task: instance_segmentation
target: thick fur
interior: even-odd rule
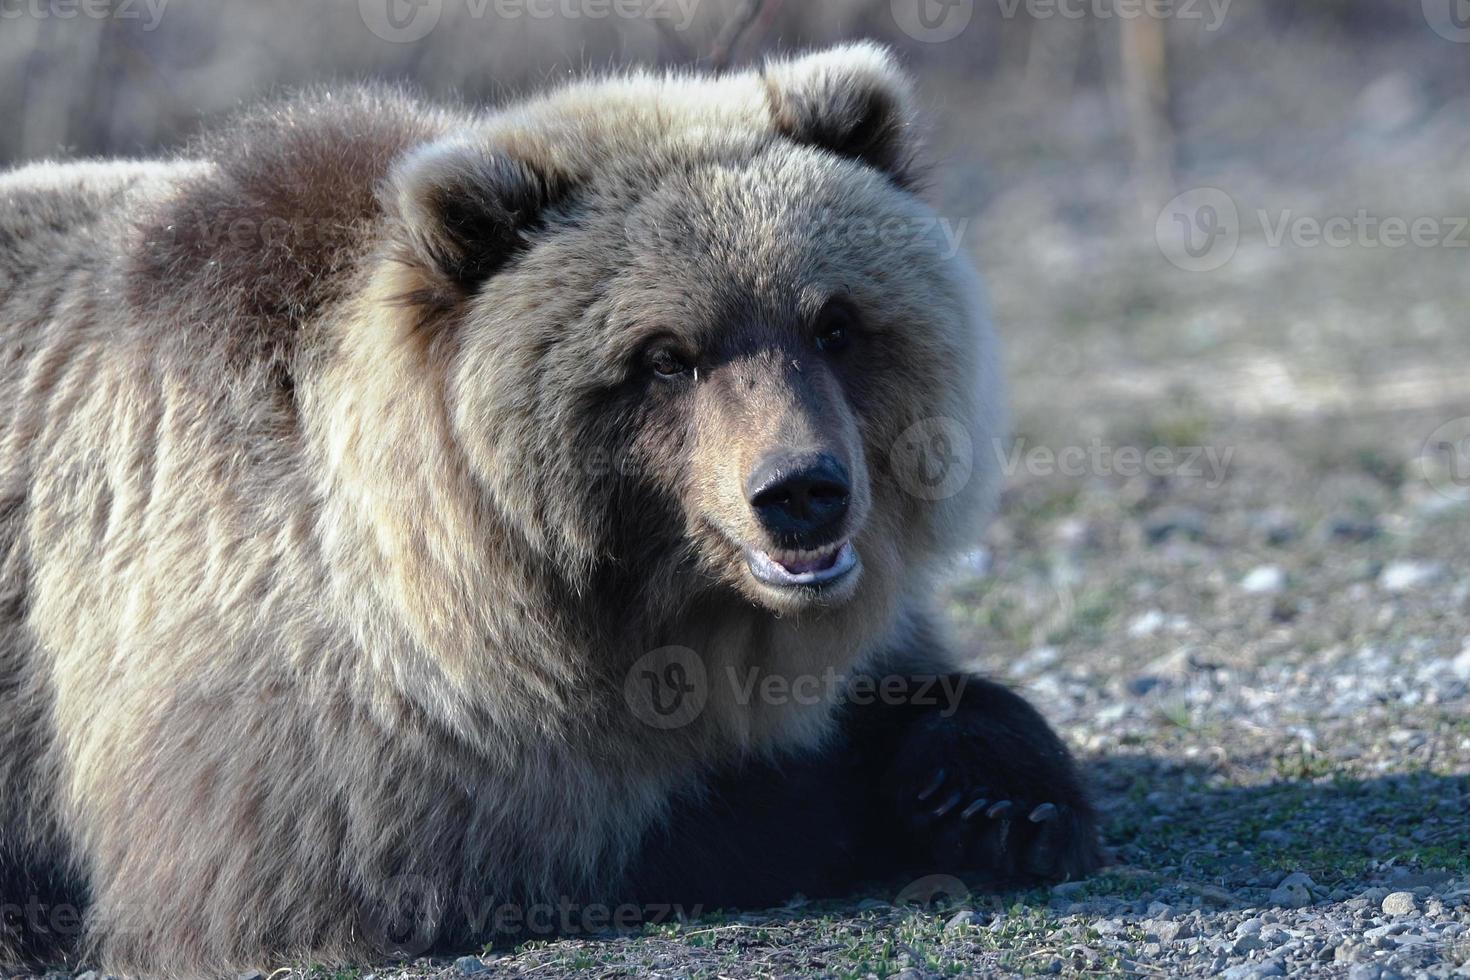
[[[866,876],[925,868],[1016,873],[1022,828],[974,853],[931,826],[911,784],[947,762],[950,785],[1069,806],[1059,852],[1028,871],[1078,875],[1097,863],[1090,813],[1064,749],[1023,702],[974,680],[956,713],[747,696],[725,678],[952,674],[922,611],[932,568],[996,495],[990,442],[1002,429],[996,355],[972,275],[926,231],[878,242],[862,223],[932,228],[932,214],[912,192],[912,93],[885,52],[858,45],[720,78],[636,76],[588,81],[486,115],[432,108],[390,91],[320,94],[248,116],[169,162],[30,166],[0,180],[0,905],[0,963],[79,956],[110,970],[197,977],[287,961],[340,962],[487,938],[465,908],[550,902],[770,902],[794,890],[840,892]],[[853,535],[864,565],[846,595],[777,595],[751,579],[739,547],[760,534],[738,489],[762,451],[799,442],[845,451],[854,472]],[[915,422],[948,418],[975,446],[972,478],[940,501],[905,491],[891,451]],[[676,728],[648,724],[627,680],[671,649],[693,651],[705,673],[702,711]],[[859,311],[861,342],[839,364],[808,352],[800,333],[833,295]],[[669,386],[641,371],[640,350],[661,335],[707,354],[692,380]]]

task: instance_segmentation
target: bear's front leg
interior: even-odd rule
[[[973,675],[924,670],[927,658],[903,657],[869,677],[867,703],[848,709],[852,741],[874,774],[879,803],[903,852],[898,858],[911,873],[972,873],[1011,884],[1083,878],[1103,864],[1095,813],[1070,752],[1036,710],[1013,691]]]

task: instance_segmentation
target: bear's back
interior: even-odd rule
[[[0,173],[0,221],[5,249],[0,256],[33,237],[61,234],[94,224],[141,194],[165,190],[177,180],[204,172],[207,168],[202,164],[186,161],[116,161],[38,162]]]

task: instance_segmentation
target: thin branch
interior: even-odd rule
[[[731,65],[740,45],[759,20],[761,28],[754,33],[759,34],[769,26],[781,4],[781,0],[744,0],[740,9],[726,24],[714,41],[709,61],[713,69],[718,72],[726,71]]]

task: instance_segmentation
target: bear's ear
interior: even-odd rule
[[[901,186],[910,186],[914,179],[914,158],[917,151],[913,83],[887,48],[871,42],[841,46],[789,60],[767,63],[763,73],[776,130],[797,143],[816,146],[865,163],[889,175]]]
[[[454,137],[431,143],[412,151],[395,165],[388,181],[388,203],[402,223],[410,258],[439,284],[464,292],[473,291],[524,247],[526,231],[536,226],[558,195],[556,182],[527,162],[509,156],[468,137]]]

